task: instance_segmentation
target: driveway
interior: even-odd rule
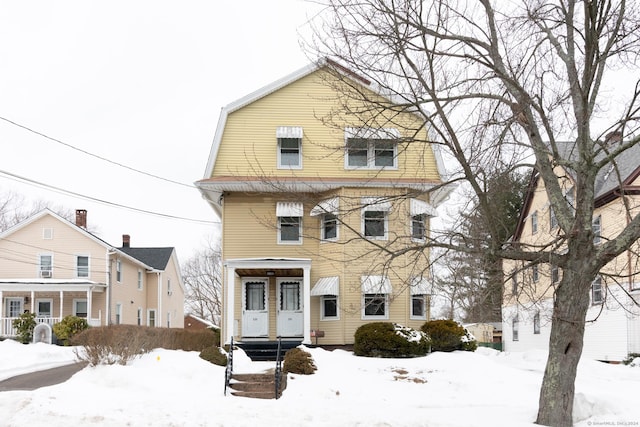
[[[61,383],[66,381],[74,374],[87,366],[87,362],[80,362],[58,367],[21,375],[9,378],[0,382],[0,392],[4,391],[25,390],[32,390]]]

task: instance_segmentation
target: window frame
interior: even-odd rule
[[[157,310],[155,309],[147,309],[147,316],[146,325],[149,327],[157,327]],[[153,324],[151,324],[152,322],[153,320]]]
[[[320,314],[321,312],[320,321],[327,321],[340,320],[339,299],[339,295],[333,295],[327,294],[321,296],[320,301]],[[326,302],[335,302],[335,315],[326,315]]]
[[[366,209],[362,211],[361,220],[361,231],[364,238],[371,240],[388,240],[388,211],[384,210],[378,210]],[[382,223],[383,231],[382,235],[367,235],[367,222],[371,223],[373,221],[380,222]],[[382,214],[382,218],[367,218],[367,214],[375,214],[377,213]]]
[[[34,305],[35,313],[37,317],[42,317],[49,318],[53,317],[53,298],[36,298],[35,301]],[[45,303],[49,304],[49,313],[48,315],[44,315],[40,310],[39,304],[41,303]]]
[[[80,317],[84,317],[82,318],[88,319],[89,313],[88,300],[85,298],[74,298],[72,302],[73,306],[72,308],[73,316]],[[86,308],[86,313],[80,312],[78,310],[78,304],[80,303],[84,303]]]
[[[413,241],[419,242],[423,242],[426,240],[427,228],[426,226],[427,222],[427,215],[423,213],[421,214],[411,215],[411,237]],[[416,232],[416,224],[418,224],[420,233],[419,236]]]
[[[80,255],[76,255],[76,277],[79,278],[89,278],[90,276],[90,256],[85,254],[78,254]],[[86,275],[80,275],[81,271],[80,260],[82,258],[86,258]]]
[[[277,169],[303,169],[302,160],[302,138],[292,137],[277,137]],[[283,147],[283,141],[293,141],[297,141],[297,165],[292,165],[284,164],[283,159],[283,150],[293,150],[293,148]]]
[[[410,318],[412,319],[421,320],[425,320],[427,317],[427,294],[413,294],[411,295]],[[415,306],[414,304],[416,300],[420,300],[422,307],[423,314],[419,315],[415,314],[414,310]]]
[[[602,241],[601,233],[602,233],[602,215],[598,215],[593,219],[592,224],[592,229],[594,236],[593,241],[594,245],[599,245]]]
[[[558,266],[556,265],[551,265],[551,283],[554,284],[560,282],[560,270]]]
[[[302,232],[303,230],[302,226],[303,220],[302,216],[294,216],[296,217],[288,216],[277,216],[277,243],[284,245],[301,245],[303,242]],[[296,240],[286,240],[282,238],[282,230],[283,220],[286,218],[293,218],[297,219],[298,239]],[[294,223],[284,225],[288,225],[287,226]]]
[[[594,280],[591,285],[591,305],[603,305],[605,298],[605,293],[606,291],[603,282],[602,278],[599,274]],[[598,296],[596,299],[596,294]]]
[[[362,294],[362,307],[361,316],[362,320],[380,319],[384,320],[389,318],[389,299],[388,294],[384,293],[375,293],[373,294]],[[384,313],[385,314],[367,314],[367,309],[370,308],[375,300],[382,300],[381,303]]]
[[[549,222],[550,226],[550,230],[554,230],[554,229],[558,228],[559,224],[558,223],[557,218],[553,209],[553,207],[550,207],[549,210],[550,214]]]
[[[373,170],[398,170],[398,139],[387,138],[358,137],[350,136],[345,138],[344,168],[348,170],[366,169]],[[378,159],[384,159],[388,157],[384,156],[379,156],[378,152],[387,152],[391,151],[392,157],[392,165],[377,165]],[[365,164],[352,164],[351,160],[356,158],[351,153],[354,152],[365,153]]]
[[[533,321],[533,334],[536,335],[540,334],[541,333],[540,328],[541,330],[540,316],[540,312],[538,311],[534,314]]]
[[[144,289],[143,282],[143,274],[142,270],[138,269],[137,274],[137,290],[141,291]]]
[[[532,235],[535,234],[537,234],[538,230],[538,219],[537,210],[536,210],[532,212],[531,217],[531,231]]]
[[[120,259],[116,259],[116,282],[121,283],[122,283],[122,263]]]
[[[321,241],[326,242],[337,241],[339,238],[338,221],[338,217],[334,213],[327,212],[320,215],[320,227]],[[327,226],[329,223],[333,223],[334,227],[335,236],[331,237],[327,237]]]
[[[537,264],[532,266],[532,280],[535,284],[536,283],[539,281],[539,268]]]
[[[512,341],[519,341],[519,316],[517,315],[512,318]]]
[[[48,278],[50,278],[53,276],[54,260],[54,253],[42,253],[38,255],[38,277],[47,277],[42,275],[44,271],[49,271]],[[43,259],[48,257],[49,261],[49,265],[43,263]],[[49,268],[44,268],[47,267]]]

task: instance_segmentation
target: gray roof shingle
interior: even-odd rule
[[[165,270],[174,249],[173,247],[147,248],[119,247],[118,250],[119,250],[134,258],[135,258],[147,265],[159,270]]]

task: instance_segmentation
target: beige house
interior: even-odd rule
[[[583,356],[604,361],[621,361],[629,354],[640,352],[640,311],[636,303],[640,298],[638,242],[633,247],[609,263],[592,285],[591,304],[586,320]],[[503,337],[504,349],[508,351],[521,351],[533,349],[547,349],[550,333],[554,287],[561,282],[562,272],[558,267],[547,264],[525,266],[520,263],[510,262],[505,264],[505,271],[509,276],[505,283],[503,309]],[[630,208],[630,218],[640,213],[640,146],[634,146],[616,158],[616,166],[610,165],[602,169],[596,179],[595,208],[592,226],[596,233],[595,244],[617,235],[628,220],[625,202]],[[548,201],[543,181],[535,174],[531,181],[514,240],[520,242],[541,247],[557,235],[558,225]],[[571,171],[558,170],[556,175],[562,177],[560,182],[568,202],[575,199],[574,184],[575,177]],[[569,157],[574,144],[565,143],[558,145]]]
[[[71,222],[46,209],[0,234],[0,311],[0,336],[15,336],[12,321],[26,310],[35,313],[38,322],[52,325],[68,314],[86,318],[90,325],[128,324],[161,327],[183,327],[184,316],[183,311],[184,289],[174,248],[135,248],[130,246],[130,237],[124,234],[122,247],[116,247],[107,243],[86,230],[87,214],[86,210],[76,210],[76,223]]]
[[[413,132],[426,141],[424,125],[419,116],[408,112],[392,112],[392,118],[373,117],[365,123],[353,115],[338,116],[331,113],[345,103],[356,109],[355,101],[342,97],[333,84],[347,77],[346,85],[359,89],[389,105],[389,100],[376,93],[370,84],[331,62],[310,65],[222,108],[203,181],[195,183],[222,221],[222,253],[224,270],[223,305],[221,340],[268,341],[277,337],[322,345],[347,345],[353,343],[355,330],[362,324],[375,321],[388,321],[419,328],[429,317],[430,277],[428,267],[429,252],[421,248],[429,233],[429,222],[437,206],[447,197],[447,190],[432,191],[441,183],[442,161],[435,146],[410,142]],[[386,249],[398,250],[402,248],[414,248],[390,261],[382,255]],[[322,120],[331,117],[332,124]]]

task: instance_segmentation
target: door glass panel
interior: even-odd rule
[[[7,312],[8,312],[9,317],[17,317],[21,315],[22,307],[22,305],[21,300],[13,299],[7,301],[8,308]]]
[[[246,296],[245,306],[246,310],[265,310],[265,284],[262,282],[250,282],[246,284],[245,293],[246,293],[245,298]]]
[[[286,311],[295,311],[300,309],[300,291],[299,293],[300,284],[297,282],[285,282],[281,284],[280,305],[280,309]]]

